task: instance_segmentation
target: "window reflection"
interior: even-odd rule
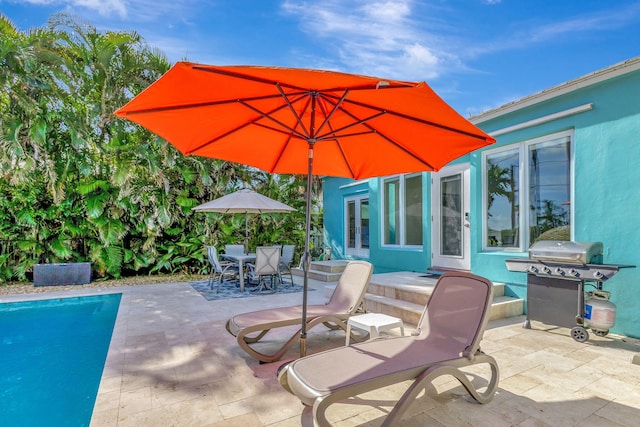
[[[484,158],[486,214],[486,247],[519,248],[533,243],[537,240],[570,240],[571,202],[571,141],[569,136],[555,137],[517,144],[511,148],[488,151]],[[520,206],[529,206],[523,214],[520,210]],[[523,234],[519,232],[521,224],[527,231]],[[520,169],[522,163],[525,169],[522,175]]]

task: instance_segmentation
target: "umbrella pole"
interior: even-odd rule
[[[247,254],[249,253],[248,246],[248,213],[245,213],[245,253]]]
[[[307,327],[306,323],[307,313],[308,279],[308,274],[311,260],[309,247],[310,245],[310,239],[311,217],[310,213],[311,205],[311,195],[313,164],[313,145],[310,141],[309,146],[308,172],[307,176],[306,201],[305,235],[305,244],[303,256],[303,273],[304,271],[303,288],[302,319],[300,338],[300,356],[303,357],[306,355],[306,347]]]

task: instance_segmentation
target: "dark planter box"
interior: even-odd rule
[[[35,264],[33,274],[34,286],[74,285],[87,284],[91,282],[91,263],[85,262],[81,263],[68,263],[46,264]]]

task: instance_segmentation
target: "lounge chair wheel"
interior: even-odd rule
[[[573,339],[579,342],[585,342],[589,339],[589,335],[587,331],[584,327],[580,326],[576,326],[571,329],[571,335]]]

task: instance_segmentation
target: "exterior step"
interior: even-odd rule
[[[408,326],[416,326],[434,288],[439,276],[416,272],[395,272],[393,273],[382,273],[373,275],[368,289],[364,299],[364,308],[370,312],[381,313],[402,319]],[[522,299],[505,296],[505,283],[494,282],[493,296],[494,300],[491,309],[489,320],[494,320],[522,315],[524,311],[524,300]],[[335,283],[324,286],[324,294],[329,298],[335,287]],[[318,271],[310,271],[310,276]]]
[[[315,270],[309,270],[308,278],[324,282],[337,282],[342,274],[340,273],[332,273]],[[292,273],[294,276],[303,277],[304,273],[303,269],[299,268],[292,268]]]
[[[310,265],[309,275],[308,277],[315,280],[326,282],[337,282],[339,279],[348,261],[342,260],[331,260],[329,261],[313,261]],[[303,277],[304,275],[304,270],[299,267],[291,269],[293,275]]]
[[[368,289],[368,294],[378,295],[422,305],[422,306],[426,305],[432,291],[433,287],[422,287],[399,285],[384,285],[376,283],[372,280]],[[494,299],[498,297],[504,296],[504,291],[505,287],[504,283],[494,283],[494,287],[493,291],[494,295]]]
[[[381,313],[402,319],[405,324],[405,327],[411,327],[417,325],[424,309],[424,305],[409,302],[374,294],[366,294],[364,300],[364,307],[367,312]]]
[[[492,304],[489,319],[490,321],[512,317],[520,316],[524,314],[524,299],[506,296],[502,295],[503,296],[494,296],[494,301]]]
[[[425,306],[440,275],[434,275],[415,272],[398,272],[392,273],[374,274],[365,297],[365,309],[372,312],[379,312],[400,318],[409,325],[416,325],[419,320]],[[522,315],[524,311],[524,300],[505,296],[505,283],[494,282],[493,294],[494,298],[490,315],[490,320]]]
[[[366,294],[364,301],[365,309],[369,312],[383,313],[395,317],[402,319],[406,325],[414,326],[418,324],[421,315],[424,309],[424,305],[373,294]],[[524,308],[524,300],[506,296],[496,296],[492,304],[490,313],[489,320],[495,320],[522,315]]]

